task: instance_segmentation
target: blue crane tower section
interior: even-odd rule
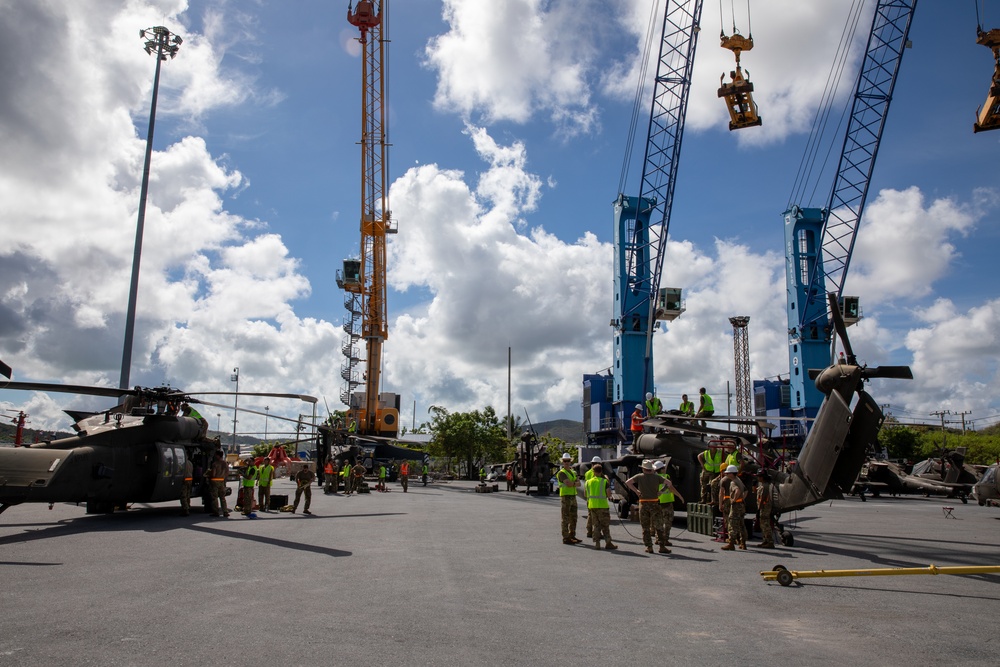
[[[847,323],[860,316],[855,300],[846,310],[843,290],[904,48],[908,45],[908,35],[917,0],[879,0],[875,9],[864,60],[859,73],[847,130],[829,203],[824,209],[791,206],[784,214],[791,406],[793,413],[814,418],[824,397],[808,377],[809,369],[823,369],[832,362],[832,329],[827,308],[826,292],[835,291]]]

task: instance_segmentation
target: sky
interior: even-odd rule
[[[359,47],[342,3],[313,0],[36,0],[0,0],[0,356],[18,380],[117,386],[155,60],[143,52],[139,29],[162,25],[184,38],[177,57],[162,66],[145,225],[131,385],[169,384],[191,392],[233,390],[232,370],[239,367],[241,392],[295,392],[318,396],[321,415],[341,405],[343,295],[334,280],[343,260],[359,254],[361,89]],[[389,337],[384,346],[383,390],[400,394],[402,426],[428,421],[430,408],[507,410],[508,347],[512,358],[511,408],[533,420],[582,419],[582,376],[611,366],[613,201],[618,193],[650,4],[649,0],[394,0],[387,7],[390,210],[399,230],[388,242]],[[921,2],[916,10],[844,292],[860,296],[865,318],[849,331],[858,357],[866,364],[909,364],[915,380],[874,380],[869,391],[900,420],[938,422],[940,410],[977,428],[1000,421],[1000,283],[994,266],[1000,249],[999,132],[971,132],[995,65],[989,51],[976,43],[975,3]],[[656,389],[668,407],[704,385],[723,407],[734,376],[731,316],[747,314],[752,378],[788,376],[782,214],[790,204],[824,207],[833,183],[833,167],[818,165],[808,200],[792,200],[792,188],[851,4],[835,0],[757,0],[724,2],[725,29],[753,35],[755,47],[742,55],[764,125],[731,133],[717,89],[734,56],[719,46],[720,4],[705,2],[662,283],[685,289],[686,311],[654,339]],[[68,428],[62,407],[103,409],[96,398],[0,390],[0,408],[27,410],[34,428]],[[311,409],[294,400],[240,398],[240,404],[290,417]],[[841,109],[852,88],[867,29],[856,40],[837,102]],[[642,147],[626,166],[626,194],[636,195]],[[985,0],[984,28],[1000,27],[1000,0]],[[237,430],[261,433],[263,419],[244,414]],[[232,422],[231,412],[209,408],[212,428]],[[649,106],[640,111],[643,136]]]

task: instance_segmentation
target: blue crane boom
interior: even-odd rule
[[[787,312],[788,319],[791,402],[792,412],[814,417],[824,397],[808,377],[809,368],[824,368],[831,363],[832,330],[826,303],[826,293],[833,290],[842,301],[844,286],[904,48],[908,45],[908,36],[917,0],[879,0],[875,9],[864,60],[860,70],[834,184],[826,209],[804,208],[794,205],[784,213],[786,256]]]
[[[620,193],[614,203],[615,237],[614,331],[613,400],[618,424],[626,424],[633,405],[643,402],[645,393],[653,388],[652,335],[657,317],[657,304],[689,94],[703,0],[673,0],[666,3],[639,192],[634,198]]]

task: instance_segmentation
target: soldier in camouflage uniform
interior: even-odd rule
[[[603,467],[599,462],[591,467],[592,474],[585,484],[588,507],[588,515],[592,517],[594,544],[595,549],[600,549],[600,539],[605,539],[607,550],[614,550],[619,547],[611,542],[610,527],[609,486],[603,472]]]
[[[771,520],[773,509],[773,487],[765,470],[761,469],[757,474],[758,479],[757,492],[756,492],[758,512],[757,514],[762,534],[762,542],[759,546],[763,548],[775,548],[772,529]]]
[[[725,474],[720,473],[719,477],[713,481],[713,485],[716,489],[715,493],[716,505],[722,518],[722,529],[719,537],[724,540],[728,541],[729,532],[728,527],[729,516],[731,504],[730,501],[730,481]]]
[[[190,514],[190,498],[193,482],[193,475],[194,469],[193,464],[189,458],[185,460],[184,469],[184,479],[182,484],[180,501],[181,507],[181,516],[187,516]]]
[[[744,503],[746,492],[745,486],[737,476],[738,469],[732,465],[725,470],[725,476],[729,481],[729,489],[730,503],[728,528],[729,532],[728,541],[721,549],[733,551],[737,547],[742,550],[746,550],[745,504]]]
[[[661,523],[657,530],[657,544],[661,547],[673,546],[669,539],[674,519],[674,500],[676,496],[682,503],[686,502],[677,488],[672,484],[669,474],[664,471],[666,467],[662,461],[655,461],[654,470],[663,480],[661,491],[659,496],[661,516]]]
[[[208,515],[218,517],[221,510],[223,516],[228,518],[230,514],[226,498],[226,479],[229,469],[229,465],[225,459],[221,449],[215,452],[214,458],[209,470],[208,474],[210,485],[210,514]]]
[[[558,471],[556,478],[558,485],[561,504],[561,522],[562,540],[564,544],[576,544],[582,542],[575,534],[578,517],[578,509],[576,495],[580,482],[571,466],[572,458],[570,454],[564,453],[561,459],[563,467]]]
[[[662,523],[659,498],[660,488],[662,484],[662,478],[654,472],[652,461],[647,459],[642,461],[642,472],[626,481],[626,486],[639,497],[639,517],[643,532],[643,539],[647,553],[653,553],[653,533]],[[664,545],[660,545],[659,553],[670,553],[670,550]]]

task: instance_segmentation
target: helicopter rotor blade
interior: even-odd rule
[[[192,403],[231,410],[267,417],[273,419],[285,421],[297,424],[304,424],[312,426],[312,422],[306,422],[296,419],[285,417],[268,412],[264,412],[242,407],[235,407],[231,405],[221,404],[192,398],[188,401]]]
[[[136,391],[132,389],[125,389],[79,385],[69,385],[39,382],[10,382],[0,385],[0,389],[80,394],[114,398],[118,398],[124,395],[136,395]]]
[[[318,403],[318,398],[309,395],[299,394],[261,392],[206,392],[199,391],[195,392],[183,392],[186,396],[217,395],[267,397],[279,398],[298,399],[304,402],[314,404]]]
[[[912,371],[909,366],[880,366],[878,367],[865,369],[862,376],[867,379],[876,378],[905,379],[913,379]]]
[[[828,302],[835,329],[843,345],[845,351],[848,364],[856,365],[856,358],[852,349],[847,331],[847,327],[844,321],[837,294],[831,291],[828,295]]]

